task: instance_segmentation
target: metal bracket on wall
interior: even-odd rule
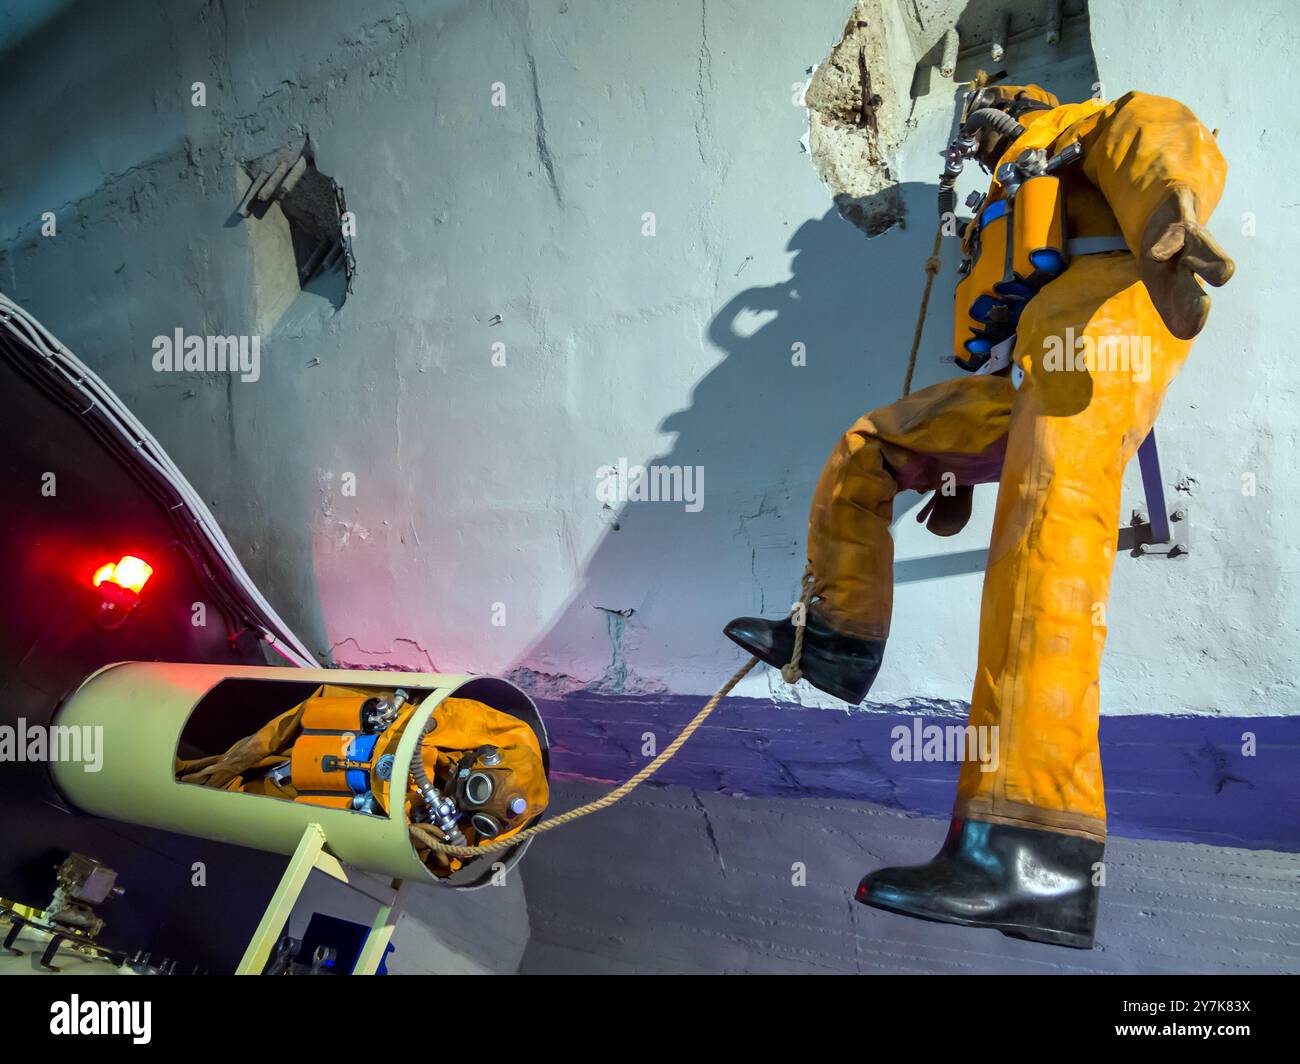
[[[1153,524],[1149,521],[1146,508],[1141,506],[1134,509],[1131,524],[1120,529],[1118,548],[1123,551],[1129,551],[1133,557],[1152,557],[1175,558],[1185,556],[1190,552],[1189,534],[1191,525],[1185,507],[1172,511],[1164,521],[1169,531],[1169,538],[1162,541],[1153,540]]]
[[[289,224],[293,254],[297,264],[300,287],[341,265],[345,274],[349,294],[356,263],[351,248],[351,230],[343,223],[346,207],[342,190],[336,182],[318,169],[311,143],[304,137],[242,165],[249,183],[231,219],[258,221],[276,204]]]
[[[1154,557],[1175,558],[1185,556],[1190,552],[1190,523],[1185,504],[1170,512],[1167,507],[1154,429],[1139,448],[1138,456],[1146,503],[1134,509],[1130,525],[1120,529],[1118,549],[1129,551],[1133,557]]]

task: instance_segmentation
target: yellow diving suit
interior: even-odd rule
[[[1018,135],[1003,137],[990,188],[964,238],[968,254],[982,220],[1003,210],[1005,165],[1035,150],[1078,160],[1058,171],[1063,230],[1080,250],[1056,276],[1018,304],[1008,368],[940,382],[863,416],[837,443],[821,475],[810,510],[808,551],[814,594],[804,651],[804,678],[853,701],[873,679],[890,625],[893,574],[892,507],[899,490],[935,491],[940,535],[964,525],[964,513],[945,523],[944,505],[969,512],[969,485],[998,481],[999,488],[982,599],[970,724],[999,730],[1000,759],[994,772],[971,760],[962,765],[949,842],[930,865],[882,871],[864,879],[857,899],[892,911],[1076,946],[1091,946],[1096,894],[1081,880],[1074,910],[1060,918],[1025,901],[1036,888],[1009,882],[1045,834],[1064,837],[1055,856],[1033,858],[1077,877],[1099,857],[1107,826],[1098,740],[1100,662],[1106,634],[1105,610],[1116,547],[1123,470],[1154,424],[1167,388],[1182,365],[1209,309],[1197,275],[1217,286],[1230,278],[1233,264],[1203,228],[1223,192],[1227,166],[1211,133],[1182,103],[1134,91],[1114,101],[1060,105],[1048,92],[1030,87],[1001,87],[985,99],[1033,101],[1019,117]],[[789,659],[787,632],[775,622],[739,618],[726,629],[731,638],[775,665]],[[972,355],[969,284],[957,307],[956,361],[967,368],[983,360]],[[851,658],[858,678],[846,681],[836,666]]]

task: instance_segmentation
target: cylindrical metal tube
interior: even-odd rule
[[[946,78],[951,78],[956,70],[960,41],[957,29],[953,27],[946,32],[943,39],[943,45],[939,69],[942,76]]]
[[[1047,25],[1046,41],[1049,46],[1056,46],[1060,41],[1062,29],[1062,14],[1063,6],[1061,0],[1048,0],[1046,21]]]
[[[447,878],[435,877],[418,857],[410,840],[407,820],[401,807],[394,816],[379,816],[263,795],[216,789],[177,781],[175,765],[182,733],[199,704],[226,680],[237,680],[289,685],[330,684],[373,689],[376,694],[401,686],[418,704],[400,737],[392,770],[392,793],[405,794],[415,745],[431,713],[448,696],[472,698],[528,723],[536,733],[548,771],[549,757],[545,728],[531,699],[515,685],[499,678],[456,675],[143,662],[110,665],[89,676],[59,709],[55,722],[60,726],[102,728],[100,771],[87,771],[76,761],[54,761],[51,768],[55,783],[65,800],[76,809],[100,816],[284,854],[292,854],[308,824],[319,824],[334,855],[345,864],[402,879],[425,879],[459,888],[479,887],[490,879],[495,861],[512,867],[529,844],[473,860]],[[299,701],[291,695],[284,710]]]
[[[1000,19],[991,44],[991,58],[994,63],[1001,62],[1005,55],[1007,43],[1010,36],[1010,14],[1006,13]]]
[[[289,160],[282,160],[275,168],[257,194],[258,201],[268,202],[274,194],[289,171],[290,165]]]
[[[302,154],[287,173],[276,195],[282,199],[290,195],[307,169],[307,157]]]

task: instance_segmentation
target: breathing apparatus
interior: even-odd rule
[[[469,752],[454,765],[451,775],[452,797],[457,807],[468,815],[470,823],[481,837],[489,839],[496,837],[512,822],[529,810],[527,800],[513,785],[512,774],[504,768],[501,751],[493,745],[484,745]]]
[[[438,827],[447,842],[464,846],[467,826],[479,840],[491,840],[521,827],[533,806],[525,792],[536,789],[525,766],[520,763],[521,751],[513,745],[507,749],[487,742],[457,753],[459,740],[434,758],[436,779],[432,778],[425,760],[425,739],[432,735],[436,746],[440,717],[436,712],[429,720],[412,759],[411,770],[413,788],[423,800],[428,821]],[[424,819],[417,813],[415,820]]]
[[[973,372],[990,372],[1010,362],[1008,347],[1024,307],[1041,288],[1063,272],[1069,264],[1063,191],[1058,172],[1082,158],[1083,146],[1076,141],[1050,157],[1047,144],[1030,146],[997,167],[989,194],[973,193],[966,203],[976,216],[959,229],[964,254],[956,294],[954,357],[958,367]],[[991,76],[980,74],[967,93],[957,135],[947,147],[938,196],[941,222],[955,217],[955,186],[967,159],[975,158],[986,172],[1027,132],[1019,118],[1031,111],[1053,109],[1056,97],[1033,86],[995,86],[1007,73],[1003,71]],[[991,362],[996,348],[1001,356]]]
[[[224,754],[177,761],[177,777],[184,782],[258,794],[377,817],[403,817],[412,825],[433,829],[439,842],[460,846],[511,838],[545,809],[549,795],[545,755],[535,731],[527,721],[474,699],[453,695],[441,699],[421,723],[406,772],[397,761],[398,750],[425,697],[418,689],[357,687],[325,683],[297,706],[267,721],[258,732],[239,741]],[[447,875],[461,865],[441,854],[420,855],[435,876]]]
[[[975,156],[987,173],[989,168],[981,157],[993,154],[987,149],[994,138],[1006,138],[1006,143],[1012,143],[1024,133],[1025,129],[1017,119],[1028,111],[1049,109],[1052,105],[1029,94],[1028,90],[1020,87],[997,88],[996,84],[1008,75],[1004,69],[992,75],[979,74],[965,95],[961,120],[957,134],[944,152],[944,167],[939,179],[938,208],[941,219],[956,213],[955,184],[963,171],[966,160]]]

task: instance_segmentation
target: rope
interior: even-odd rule
[[[924,265],[926,280],[908,362],[902,394],[906,396],[910,393],[913,376],[934,280],[941,266],[940,248],[943,231],[943,220],[940,219],[931,252]]]
[[[664,751],[628,780],[600,798],[548,819],[515,834],[476,846],[458,845],[445,842],[436,828],[425,824],[410,824],[410,832],[416,841],[434,851],[457,857],[477,857],[510,848],[525,840],[612,806],[639,787],[673,757],[715,710],[717,706],[753,668],[760,659],[752,656],[710,699]],[[924,265],[926,280],[910,353],[902,395],[909,394],[934,280],[941,267],[940,248],[944,225],[941,218],[930,255]],[[814,596],[814,581],[812,565],[809,561],[801,578],[801,599],[792,612],[799,612],[791,661],[780,669],[784,681],[793,685],[803,676],[799,667],[805,636],[807,611]]]
[[[711,698],[670,744],[659,755],[623,784],[596,800],[545,820],[516,834],[477,846],[454,845],[443,841],[437,829],[425,824],[411,824],[410,830],[420,843],[438,852],[459,857],[471,857],[488,854],[512,847],[522,841],[612,806],[637,788],[677,754],[679,749],[709,717],[720,702],[758,662],[758,657],[751,657]]]
[[[793,685],[803,677],[799,668],[806,628],[807,610],[813,597],[813,574],[812,565],[809,561],[801,579],[801,599],[792,612],[797,612],[801,615],[796,623],[796,632],[791,661],[780,669],[784,682]]]

